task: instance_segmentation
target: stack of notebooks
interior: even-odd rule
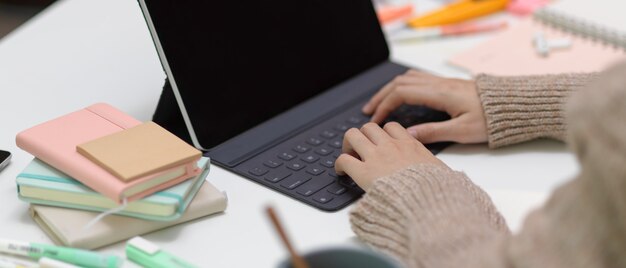
[[[19,199],[30,203],[30,215],[57,244],[88,249],[94,249],[153,231],[201,217],[224,211],[227,203],[226,195],[205,180],[209,171],[209,159],[201,156],[200,152],[153,122],[142,123],[110,105],[99,103],[35,126],[19,133],[16,138],[17,146],[36,156],[16,178]],[[87,225],[101,213],[111,210],[115,215],[107,216],[86,229]]]

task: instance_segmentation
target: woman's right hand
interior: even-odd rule
[[[429,143],[445,141],[451,141],[461,143],[486,143],[488,138],[486,122],[483,110],[476,88],[475,81],[444,78],[412,70],[410,70],[404,74],[398,76],[376,93],[362,109],[364,113],[372,115],[372,122],[379,124],[393,111],[402,104],[417,105],[423,105],[433,109],[446,112],[450,115],[451,119],[444,121],[419,124],[407,128],[408,132],[422,143]]]

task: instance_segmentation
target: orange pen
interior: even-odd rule
[[[508,0],[460,0],[444,7],[416,18],[410,19],[407,24],[412,27],[421,27],[436,26],[461,22],[470,19],[494,13],[504,9],[510,1]]]
[[[505,22],[476,23],[472,22],[448,25],[442,26],[428,27],[424,27],[417,29],[407,29],[404,31],[396,33],[390,36],[389,39],[393,41],[406,41],[418,39],[422,39],[458,35],[491,31],[502,29],[507,27],[507,23]]]

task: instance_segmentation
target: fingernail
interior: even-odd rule
[[[368,102],[367,104],[363,106],[362,111],[364,113],[369,113],[370,107],[371,106]]]

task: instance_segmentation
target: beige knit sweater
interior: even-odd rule
[[[350,212],[353,231],[364,241],[399,258],[408,267],[626,267],[626,65],[620,65],[600,75],[573,74],[517,77],[496,77],[484,75],[477,77],[476,83],[487,121],[490,148],[543,137],[567,140],[579,159],[582,171],[576,178],[556,190],[544,206],[529,215],[519,233],[511,234],[503,218],[487,195],[463,173],[427,164],[417,165],[378,180]],[[579,91],[569,100],[573,91]],[[592,83],[580,90],[588,82]]]

